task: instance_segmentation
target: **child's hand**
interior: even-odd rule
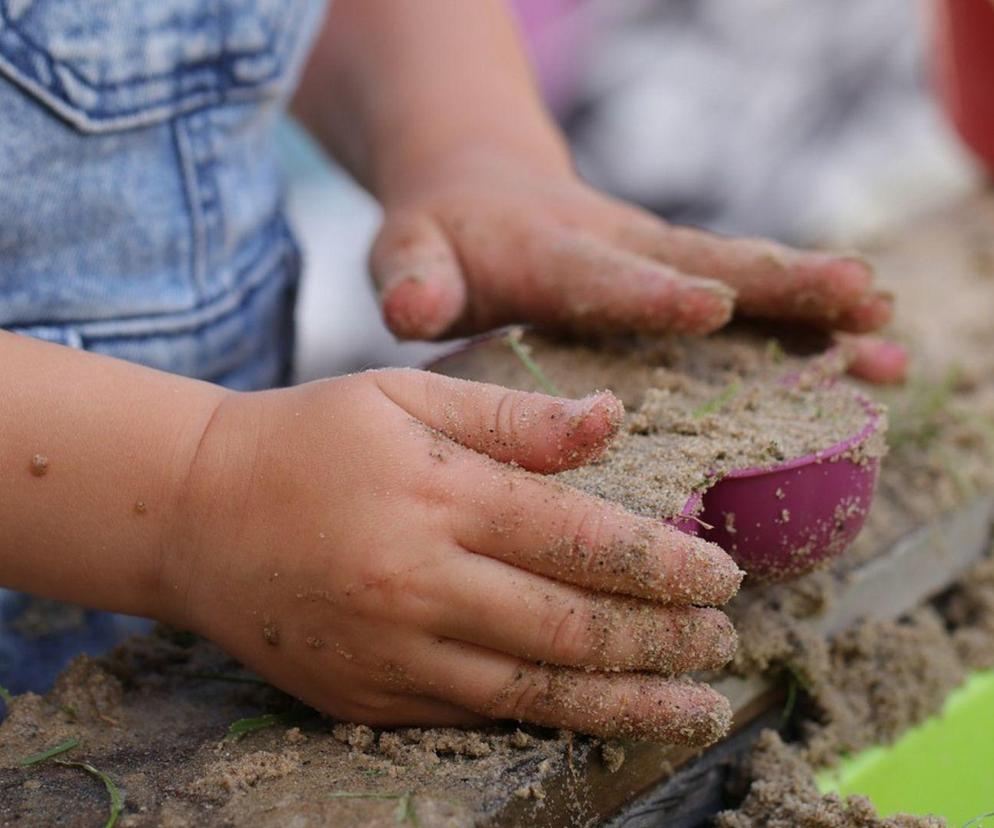
[[[393,179],[382,194],[387,217],[372,254],[372,272],[379,287],[386,323],[397,336],[428,339],[475,332],[512,322],[529,321],[545,326],[595,332],[706,333],[725,325],[735,310],[749,316],[811,325],[842,332],[866,333],[884,326],[892,316],[892,299],[874,288],[872,269],[861,260],[794,250],[767,240],[722,238],[699,230],[671,226],[634,206],[613,200],[585,185],[566,166],[521,161],[509,153],[482,148],[418,167],[421,174]],[[852,347],[855,371],[880,382],[903,377],[906,359],[900,348],[864,339]]]
[[[225,397],[202,439],[176,523],[181,528],[162,567],[162,617],[210,637],[281,687],[333,715],[374,724],[456,724],[506,717],[608,736],[626,735],[669,742],[706,743],[724,733],[729,703],[710,688],[671,676],[722,666],[734,651],[735,633],[722,612],[699,605],[720,605],[736,592],[742,573],[718,547],[614,507],[540,475],[584,463],[596,455],[621,424],[621,404],[608,393],[573,402],[410,371],[380,371],[277,391]]]

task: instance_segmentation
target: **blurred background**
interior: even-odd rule
[[[931,4],[896,0],[517,0],[513,3],[548,104],[568,133],[583,174],[599,187],[647,206],[668,219],[737,234],[762,234],[798,244],[850,248],[879,236],[903,220],[975,188],[980,174],[949,126],[932,94],[928,61]],[[290,180],[289,209],[304,250],[306,266],[299,309],[298,380],[305,380],[373,366],[417,364],[433,354],[438,346],[396,343],[382,325],[365,270],[366,251],[381,218],[376,205],[288,122],[280,138]]]

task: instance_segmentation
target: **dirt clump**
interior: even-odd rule
[[[224,800],[235,794],[242,794],[262,782],[282,778],[300,769],[300,755],[294,751],[275,752],[271,751],[256,751],[233,758],[222,758],[209,765],[202,776],[192,782],[189,789],[192,794],[214,799]]]
[[[623,744],[612,742],[604,742],[600,748],[600,757],[606,769],[611,773],[615,773],[619,771],[625,762],[626,756],[625,750]]]
[[[951,637],[958,656],[965,666],[971,669],[981,670],[994,668],[994,556],[976,566],[970,577],[964,580],[941,600],[942,613],[951,631]]]
[[[760,736],[750,756],[741,769],[740,785],[744,784],[748,792],[738,810],[721,812],[715,820],[715,828],[944,828],[946,823],[938,818],[901,815],[885,818],[878,817],[871,803],[865,797],[853,796],[843,799],[833,793],[822,797],[815,783],[810,766],[797,750],[783,743],[776,732],[766,729]]]
[[[895,620],[859,622],[829,640],[808,623],[838,587],[829,571],[805,579],[808,591],[798,584],[753,589],[745,602],[737,601],[730,611],[739,629],[741,646],[732,664],[733,671],[743,675],[759,673],[780,674],[803,691],[804,719],[801,724],[805,754],[810,762],[819,766],[834,763],[840,755],[873,745],[890,743],[907,729],[938,712],[949,693],[960,683],[969,670],[994,667],[994,559],[986,557],[941,597]]]
[[[807,631],[788,633],[782,618],[767,617],[771,638],[765,650],[754,649],[740,669],[782,670],[800,687],[799,742],[785,746],[775,732],[763,732],[743,770],[742,801],[737,810],[724,812],[717,820],[718,828],[747,828],[755,826],[812,826],[817,828],[943,826],[945,821],[932,817],[897,816],[879,819],[869,802],[859,797],[821,796],[813,780],[813,768],[834,765],[843,754],[893,742],[909,728],[940,712],[949,693],[962,682],[968,671],[994,667],[994,553],[938,598],[895,621],[861,622],[829,640]],[[752,632],[759,638],[763,628],[756,626]]]
[[[807,758],[815,765],[831,764],[840,756],[872,745],[889,744],[910,727],[939,712],[947,696],[965,678],[965,671],[941,617],[932,607],[926,606],[897,621],[861,623],[834,638],[829,649],[826,674],[809,675],[800,667],[804,685],[813,703],[812,718],[802,724]]]

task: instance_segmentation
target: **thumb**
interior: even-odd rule
[[[398,337],[404,339],[435,339],[444,334],[462,314],[466,303],[466,288],[458,258],[441,228],[432,220],[424,216],[406,217],[392,217],[388,215],[372,247],[370,258],[370,271],[379,292],[384,319],[389,329]]]
[[[423,371],[405,370],[385,370],[372,373],[380,390],[393,402],[418,420],[464,446],[506,463],[515,463],[530,471],[552,473],[579,466],[598,458],[620,427],[624,413],[623,403],[607,390],[578,400],[507,389],[499,386],[451,378]]]

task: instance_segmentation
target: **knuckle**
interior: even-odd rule
[[[590,613],[578,607],[560,607],[549,613],[543,625],[545,632],[544,638],[547,642],[547,654],[545,658],[553,663],[569,666],[587,664],[590,660],[593,648],[591,632],[592,620]]]
[[[513,448],[519,441],[522,422],[521,418],[521,410],[520,395],[513,391],[506,391],[500,397],[494,409],[491,423],[488,428],[487,442],[492,442],[495,446]]]
[[[527,720],[540,716],[547,705],[547,700],[550,690],[550,679],[546,673],[537,669],[521,669],[509,687],[505,699],[498,712],[500,716],[518,721]]]
[[[583,503],[575,506],[567,511],[563,535],[569,541],[571,558],[571,568],[576,572],[594,573],[606,566],[606,558],[601,551],[611,534],[608,525],[608,516],[604,509],[597,504]]]
[[[350,591],[356,607],[369,614],[403,620],[407,624],[423,626],[425,619],[431,616],[433,604],[429,597],[431,580],[438,563],[437,558],[428,558],[409,565],[396,565],[372,568],[357,580]]]
[[[427,440],[422,447],[424,453],[420,464],[409,470],[409,487],[407,503],[410,508],[417,510],[418,520],[427,525],[431,525],[433,520],[442,514],[448,514],[460,508],[460,491],[453,485],[449,475],[445,474],[449,469],[439,469],[440,465],[445,464],[452,460],[456,448],[452,442],[440,436],[428,435]]]

